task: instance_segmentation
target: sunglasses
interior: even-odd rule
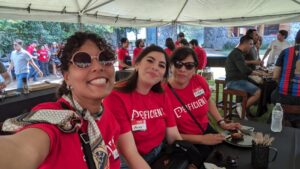
[[[175,68],[180,69],[181,69],[184,65],[187,70],[192,70],[195,66],[196,68],[196,66],[195,62],[185,62],[185,63],[178,61],[177,60],[174,64]]]
[[[115,62],[115,58],[113,57],[108,57],[107,55],[108,53],[104,51],[102,52],[97,56],[92,56],[86,52],[78,51],[79,52],[75,52],[72,57],[70,63],[71,63],[75,65],[80,68],[87,68],[91,66],[93,58],[99,61],[100,64],[108,67],[113,65]]]

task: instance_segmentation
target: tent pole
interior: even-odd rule
[[[79,13],[78,17],[79,31],[83,31],[82,17]]]
[[[156,45],[158,45],[158,27],[154,27],[156,28],[155,31],[156,29],[155,33],[156,32],[155,36],[156,34]]]

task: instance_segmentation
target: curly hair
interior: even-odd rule
[[[111,60],[115,59],[115,53],[110,44],[107,43],[105,39],[102,38],[96,34],[91,32],[76,32],[76,33],[68,38],[60,56],[62,74],[67,71],[69,70],[70,61],[74,53],[78,51],[81,46],[83,46],[86,41],[89,40],[96,44],[96,46],[105,54],[101,54],[102,57],[103,55],[103,60]],[[60,97],[65,94],[69,94],[70,90],[68,89],[65,81],[63,81],[63,82],[59,89],[58,90],[57,96]]]

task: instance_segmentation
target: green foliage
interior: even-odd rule
[[[34,40],[38,40],[39,44],[43,44],[55,42],[61,42],[71,35],[75,32],[80,30],[79,24],[69,23],[45,22],[30,21],[10,20],[0,20],[0,53],[5,53],[6,54],[10,53],[13,49],[12,43],[16,39],[20,39],[24,41],[24,48]],[[112,43],[112,35],[114,32],[114,28],[110,26],[97,25],[93,24],[83,24],[82,26],[84,31],[91,31],[96,33],[103,37]],[[122,28],[125,29],[127,28]]]

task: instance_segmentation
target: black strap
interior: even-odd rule
[[[88,133],[84,133],[80,130],[78,130],[78,133],[80,138],[81,144],[83,148],[84,156],[85,154],[85,159],[89,169],[96,169],[95,162],[94,164],[93,156],[89,142],[89,138],[87,134]]]
[[[84,133],[80,130],[78,130],[78,132],[81,143],[85,157],[85,159],[89,169],[96,169],[95,162],[94,164],[93,156],[89,142],[89,138],[87,133]],[[63,109],[70,109],[64,102],[60,102],[61,105]]]
[[[200,124],[196,119],[190,110],[189,110],[181,99],[175,91],[169,82],[168,81],[168,86],[171,90],[172,92],[178,100],[186,110],[188,113],[192,118],[196,124],[200,129],[202,132],[203,134],[205,131]]]

